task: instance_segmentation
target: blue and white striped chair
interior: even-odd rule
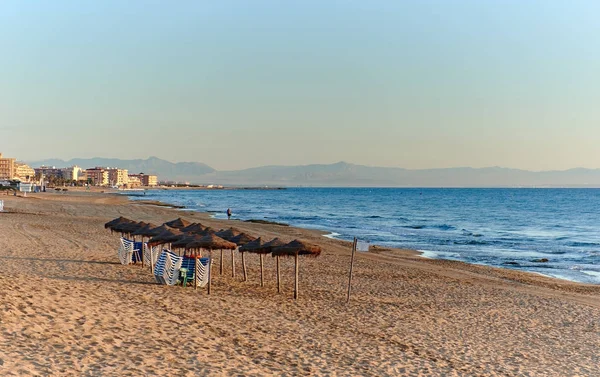
[[[120,245],[118,251],[118,256],[120,261],[122,265],[127,265],[132,263],[134,253],[139,253],[140,250],[135,248],[135,244],[134,242],[123,237],[120,237]]]
[[[170,285],[176,285],[179,279],[179,270],[182,264],[183,258],[178,256],[169,250],[163,250],[159,258],[158,259],[154,269],[154,275],[157,282],[161,284]]]
[[[195,272],[196,286],[201,288],[205,287],[208,283],[209,277],[209,266],[210,258],[197,258],[196,261]]]

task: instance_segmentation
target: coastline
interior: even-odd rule
[[[597,369],[597,340],[600,335],[600,287],[540,276],[531,273],[420,257],[411,251],[382,248],[356,255],[351,303],[345,304],[351,243],[325,237],[322,231],[210,218],[209,214],[148,205],[137,205],[127,197],[94,193],[67,192],[2,198],[9,213],[0,213],[0,280],[5,287],[1,304],[0,369],[3,375],[174,375],[361,375],[370,376],[403,375],[426,376],[464,375],[517,376],[522,374],[560,376],[593,375]],[[249,282],[231,276],[229,253],[225,253],[225,270],[222,276],[215,267],[214,293],[208,296],[204,290],[156,285],[149,271],[138,265],[120,266],[115,254],[118,237],[103,229],[104,222],[119,216],[158,223],[180,217],[216,228],[233,226],[253,235],[288,240],[299,238],[321,245],[324,253],[319,258],[301,258],[299,301],[292,300],[293,260],[282,258],[283,293],[277,294],[274,283],[274,260],[265,257],[266,286],[260,288],[258,256],[247,255]]]
[[[454,261],[468,264],[466,265],[480,266],[533,274],[561,281],[582,284],[588,284],[569,279],[568,277],[558,277],[536,271],[531,271],[516,269],[512,269],[508,267],[496,266],[484,263],[471,263],[459,260],[438,258],[436,257],[437,251],[408,249],[372,243],[370,251],[374,253],[381,252],[382,250],[391,251],[398,251],[404,253],[408,253],[426,259],[448,261]],[[151,204],[179,209],[188,212],[194,212],[208,215],[212,219],[216,219],[215,212],[195,209],[190,209],[183,206],[179,206],[170,203],[157,200],[147,201],[136,200],[132,198],[128,198],[132,203],[152,205]],[[332,230],[325,230],[306,227],[298,227],[292,224],[284,224],[286,226],[295,227],[299,229],[321,232],[322,236],[334,240],[344,241],[348,243],[348,248],[351,248],[351,241],[335,237],[340,235]],[[239,220],[235,219],[230,221],[255,222],[261,222],[264,220]],[[274,225],[283,225],[280,223],[269,221],[264,222]],[[589,284],[591,285],[600,287],[600,284]]]

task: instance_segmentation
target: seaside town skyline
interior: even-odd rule
[[[158,185],[158,178],[156,175],[140,173],[129,173],[128,170],[116,167],[102,167],[82,168],[76,165],[68,166],[70,167],[42,166],[33,168],[27,164],[19,161],[16,158],[4,156],[0,151],[0,181],[17,181],[25,183],[40,183],[41,187],[47,184],[64,186],[65,185],[80,185],[85,184],[95,186],[107,186],[121,188],[154,187]]]

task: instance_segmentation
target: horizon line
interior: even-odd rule
[[[498,169],[515,170],[534,173],[553,172],[564,172],[574,170],[600,170],[600,168],[585,168],[581,166],[563,169],[537,170],[532,170],[495,165],[491,166],[479,167],[464,166],[446,167],[416,168],[408,168],[397,166],[388,166],[368,165],[350,162],[342,160],[330,163],[315,163],[291,165],[280,165],[270,164],[237,169],[231,169],[219,170],[203,162],[197,161],[179,161],[175,162],[156,156],[150,156],[146,158],[132,158],[128,159],[116,157],[75,157],[68,160],[52,157],[39,160],[16,160],[32,164],[54,159],[62,161],[66,163],[76,159],[86,160],[101,159],[112,159],[126,161],[147,161],[154,158],[174,164],[183,163],[191,163],[202,164],[218,172],[230,172],[270,167],[297,167],[320,166],[329,166],[339,164],[345,164],[370,168],[399,169],[413,171],[438,170],[463,169],[483,170],[484,169]]]

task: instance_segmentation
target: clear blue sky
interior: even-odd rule
[[[152,154],[172,161],[202,161],[218,169],[234,169],[270,164],[330,163],[342,160],[361,164],[412,168],[501,166],[537,170],[579,167],[600,168],[600,1],[423,1],[239,1],[0,1],[0,152],[21,159],[92,157],[146,158]]]

